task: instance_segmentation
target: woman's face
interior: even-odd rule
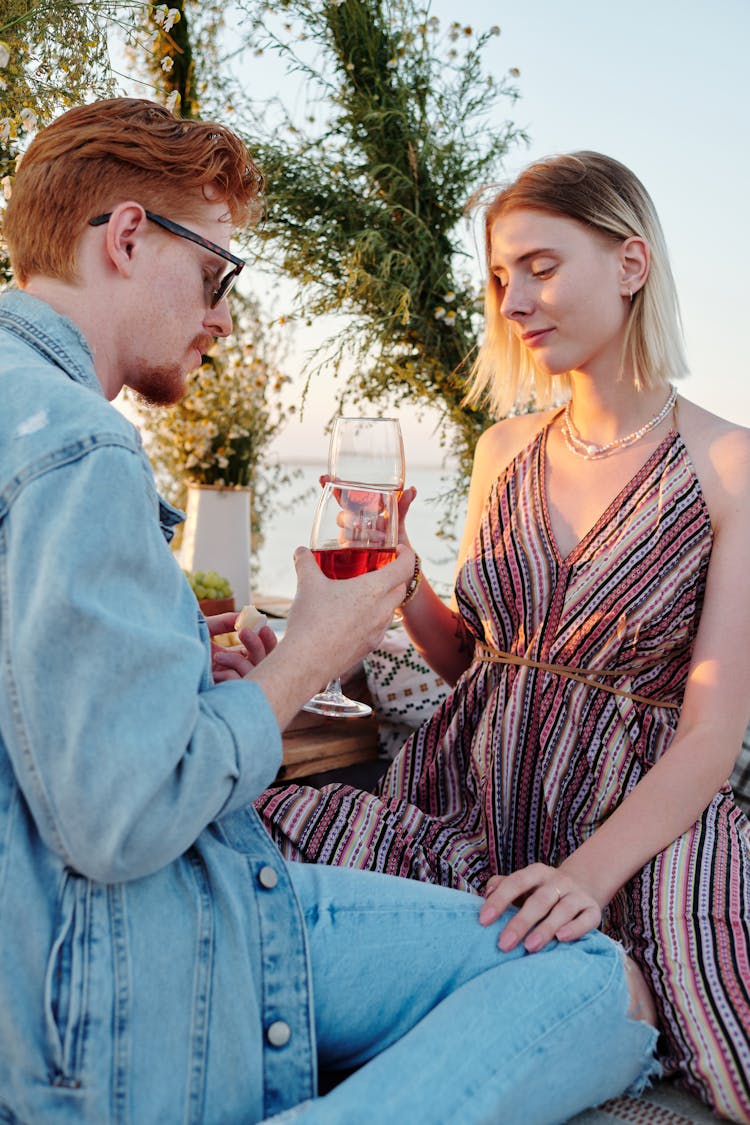
[[[571,219],[534,210],[516,209],[498,217],[491,228],[491,270],[498,283],[500,310],[542,371],[552,375],[578,370],[590,373],[619,373],[623,338],[628,317],[629,293],[625,277],[622,243],[612,242]]]

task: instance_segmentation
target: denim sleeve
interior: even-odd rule
[[[213,685],[205,629],[193,595],[162,534],[156,517],[153,486],[136,451],[103,442],[28,475],[12,498],[0,527],[0,660],[0,728],[26,801],[45,842],[74,870],[103,882],[125,881],[157,870],[187,850],[208,823],[249,803],[275,777],[281,757],[281,733],[261,688],[245,681]]]

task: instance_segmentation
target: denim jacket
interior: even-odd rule
[[[180,514],[160,500],[136,429],[106,401],[95,374],[91,352],[74,324],[37,299],[16,290],[0,296],[0,1122],[158,1123],[243,1122],[260,1119],[310,1096],[316,1076],[304,923],[283,862],[248,804],[274,777],[280,761],[281,735],[265,695],[252,682],[212,683],[207,626],[167,543]]]

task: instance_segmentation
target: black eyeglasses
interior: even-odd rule
[[[193,242],[205,249],[232,263],[234,268],[225,273],[216,287],[212,289],[209,302],[211,308],[215,308],[219,303],[232,289],[245,264],[244,260],[238,257],[195,232],[159,215],[144,209],[147,218],[169,232]],[[108,222],[111,216],[111,212],[89,219],[89,226],[99,226]]]

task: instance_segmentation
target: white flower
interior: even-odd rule
[[[452,326],[455,322],[457,314],[455,310],[448,310],[445,315],[444,320],[447,325]]]
[[[7,84],[6,80],[1,77],[0,78],[0,91],[5,91],[3,90],[7,89]]]
[[[8,117],[0,119],[0,142],[3,142],[9,139],[11,130],[11,121]]]
[[[169,32],[176,23],[180,21],[181,15],[180,10],[176,8],[170,8],[167,13],[162,25],[164,32]]]
[[[398,64],[398,60],[395,58],[390,58],[386,64],[386,68],[392,70],[397,68]]]
[[[27,132],[32,132],[36,130],[37,126],[37,117],[33,110],[25,106],[19,113],[19,122]]]
[[[10,59],[10,50],[8,46],[4,41],[0,41],[0,69],[3,69],[7,66]]]
[[[174,62],[171,57],[167,56],[161,60],[161,68],[164,73],[169,73],[173,70]]]
[[[489,35],[497,37],[501,34],[501,28],[497,25],[493,25],[489,30]]]
[[[434,312],[434,318],[438,320],[443,320],[446,316],[446,309],[442,306],[438,306]]]
[[[153,10],[153,19],[159,26],[163,25],[167,19],[168,9],[166,4],[160,4],[162,5],[155,6]]]
[[[452,303],[455,299],[455,292],[449,291],[448,293],[444,294],[444,298],[443,298],[446,303]]]
[[[165,103],[166,108],[171,112],[175,112],[176,109],[180,101],[180,94],[178,90],[173,90],[168,96]]]

